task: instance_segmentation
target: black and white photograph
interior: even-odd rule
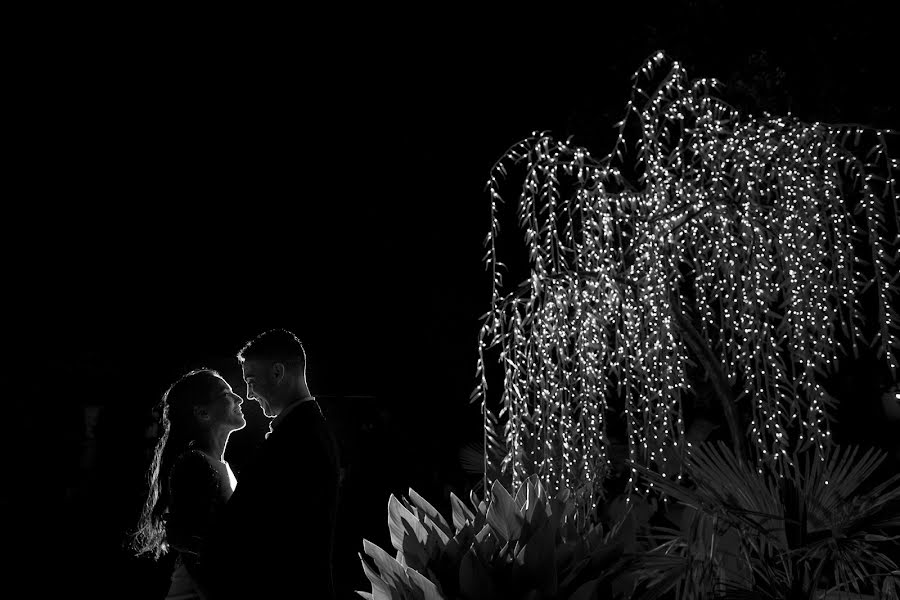
[[[8,402],[3,435],[4,598],[454,600],[900,599],[900,125],[897,28],[888,3],[762,3],[680,0],[595,6],[320,6],[263,13],[262,8],[49,8],[25,22],[10,49],[6,218]]]

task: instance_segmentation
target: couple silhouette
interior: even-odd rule
[[[279,329],[264,332],[246,344],[237,355],[246,387],[246,399],[258,402],[265,416],[271,418],[270,430],[240,474],[239,482],[223,456],[230,434],[246,425],[241,406],[244,401],[216,371],[206,368],[186,373],[167,389],[156,410],[161,431],[147,476],[149,489],[137,527],[130,537],[129,548],[137,554],[152,554],[156,559],[170,551],[178,552],[167,599],[201,599],[208,600],[257,598],[330,599],[335,595],[331,569],[339,484],[339,466],[336,442],[315,398],[310,394],[306,381],[306,353],[299,339],[290,331]]]

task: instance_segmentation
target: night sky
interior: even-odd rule
[[[10,234],[28,260],[12,266],[25,309],[17,314],[29,331],[30,356],[41,355],[41,374],[29,384],[55,429],[34,455],[65,463],[61,481],[31,467],[13,471],[38,495],[21,506],[46,516],[35,528],[69,532],[55,537],[67,549],[84,543],[97,561],[140,570],[111,550],[116,529],[134,510],[135,487],[141,478],[140,440],[148,411],[175,376],[200,365],[220,369],[236,389],[242,383],[234,355],[248,338],[274,326],[292,329],[307,346],[309,386],[332,414],[354,459],[366,456],[372,476],[366,500],[375,521],[358,534],[386,544],[386,494],[413,487],[441,506],[444,482],[463,490],[468,480],[455,459],[460,445],[480,439],[479,410],[467,403],[474,381],[478,318],[489,308],[489,280],[480,262],[489,216],[484,184],[490,167],[508,147],[535,130],[548,130],[603,155],[610,147],[630,89],[630,74],[657,48],[684,62],[690,75],[723,79],[725,99],[753,111],[791,112],[803,119],[897,127],[896,74],[883,21],[863,4],[814,16],[795,8],[750,15],[705,1],[593,21],[573,13],[558,20],[497,25],[453,16],[431,17],[416,27],[384,14],[306,22],[295,37],[202,24],[144,34],[137,43],[131,30],[81,35],[56,46],[33,45],[41,68],[29,68],[22,89],[28,133],[20,157],[30,182],[20,201],[25,219]],[[226,457],[237,465],[266,428],[258,406],[248,403],[248,428],[234,435]],[[81,466],[85,406],[100,406],[95,462]],[[59,544],[32,536],[21,547],[41,552]],[[12,445],[35,444],[24,426],[12,432]]]

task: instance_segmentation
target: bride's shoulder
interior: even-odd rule
[[[207,497],[217,491],[220,486],[220,478],[215,469],[210,463],[203,453],[193,450],[188,450],[177,457],[169,473],[169,480],[170,492],[175,496],[182,497]]]
[[[204,453],[194,449],[189,449],[178,456],[173,463],[172,472],[177,473],[194,474],[203,473],[216,472],[215,467],[210,459]]]

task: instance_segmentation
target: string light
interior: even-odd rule
[[[725,375],[750,408],[749,440],[759,468],[768,462],[783,474],[796,443],[811,442],[822,457],[830,432],[829,400],[817,376],[835,368],[838,334],[847,335],[854,349],[861,336],[860,294],[871,283],[875,288],[878,314],[877,339],[889,368],[896,375],[900,332],[896,288],[891,284],[897,258],[888,252],[887,201],[897,207],[896,159],[889,158],[881,130],[871,158],[863,161],[843,143],[858,128],[804,123],[792,116],[748,118],[709,93],[715,80],[691,80],[677,61],[654,89],[645,87],[668,57],[658,52],[637,72],[612,151],[599,161],[587,150],[538,132],[510,148],[491,170],[488,183],[491,217],[484,261],[492,276],[491,306],[479,334],[474,401],[481,401],[488,421],[485,352],[498,345],[505,386],[499,396],[509,457],[503,464],[516,484],[535,471],[551,494],[564,486],[576,491],[579,505],[594,507],[610,470],[606,412],[623,412],[628,459],[680,480],[681,472],[669,471],[669,456],[691,449],[684,432],[683,395],[692,391],[685,366],[692,360],[676,315],[684,306],[697,317],[697,333],[719,359]],[[528,254],[530,277],[516,290],[506,293],[497,255],[503,181],[515,167],[524,167],[516,210]],[[638,186],[625,182],[617,165],[628,147],[637,147]],[[626,124],[634,116],[642,123],[636,143],[625,143]],[[860,241],[869,247],[868,271],[854,250]],[[636,469],[628,469],[628,493],[637,489]],[[857,212],[847,208],[858,194]]]

